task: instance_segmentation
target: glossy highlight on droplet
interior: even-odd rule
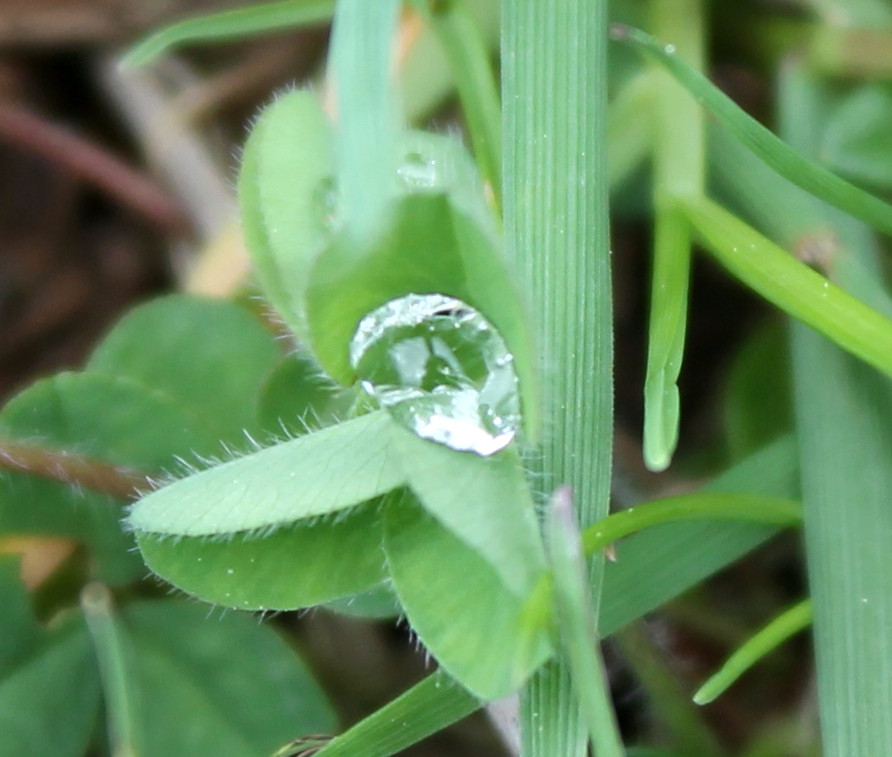
[[[458,299],[439,294],[410,294],[389,302],[368,314],[360,323],[351,342],[350,360],[364,390],[390,412],[393,418],[419,436],[445,445],[453,449],[488,456],[506,447],[513,439],[521,423],[518,384],[511,355],[497,330],[477,311]]]

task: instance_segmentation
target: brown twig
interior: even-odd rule
[[[130,207],[170,233],[183,233],[188,227],[186,219],[172,199],[150,179],[104,149],[60,126],[50,123],[24,108],[3,104],[0,108],[0,139],[41,155],[78,177],[96,186],[113,199]]]
[[[146,475],[126,467],[113,465],[109,463],[66,451],[54,450],[32,443],[0,438],[0,469],[32,475],[73,486],[78,486],[123,500],[134,501],[140,492],[152,487],[152,480]]]

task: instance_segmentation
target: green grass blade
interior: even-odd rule
[[[812,608],[810,600],[804,600],[783,612],[748,640],[728,658],[721,668],[702,685],[694,695],[694,701],[698,704],[706,704],[712,702],[732,685],[742,675],[760,660],[790,638],[810,625],[812,618]]]
[[[502,87],[504,150],[504,207],[506,242],[535,318],[540,371],[544,377],[544,427],[549,430],[539,448],[542,493],[547,494],[563,483],[571,486],[583,527],[607,515],[612,451],[612,325],[607,206],[608,192],[605,149],[607,98],[606,73],[606,0],[566,0],[557,4],[534,0],[508,0],[503,4]],[[522,697],[522,753],[527,757],[575,757],[584,753],[587,742],[566,672],[559,666],[550,666],[535,676]],[[593,602],[597,614],[599,604],[600,564],[597,560],[592,572]]]
[[[335,136],[336,172],[342,222],[359,239],[365,237],[379,224],[383,223],[389,201],[394,194],[399,121],[396,108],[395,87],[392,78],[392,48],[399,4],[396,0],[338,0],[332,33],[330,64],[336,91],[336,123]]]
[[[429,0],[418,0],[418,4],[443,45],[457,88],[474,153],[482,176],[491,188],[497,208],[501,205],[501,114],[497,86],[486,41],[465,0],[449,0],[432,4]]]
[[[454,682],[445,674],[438,671],[414,686],[399,697],[338,736],[319,752],[315,757],[389,757],[479,709],[481,702]]]
[[[753,229],[738,218],[711,201],[705,199],[694,203],[686,203],[684,209],[706,248],[719,262],[745,284],[790,315],[815,329],[847,351],[886,374],[892,376],[892,321],[819,274]]]
[[[664,71],[657,71],[659,85],[656,91],[656,119],[654,138],[654,202],[655,208],[654,253],[648,338],[648,354],[645,385],[644,460],[649,469],[659,471],[668,467],[677,444],[680,408],[677,383],[682,364],[687,316],[688,283],[690,266],[691,234],[687,220],[677,207],[678,199],[702,197],[704,176],[704,125],[701,111],[680,86]],[[679,54],[696,70],[702,67],[703,55],[702,0],[656,0],[651,4],[653,25],[660,35],[673,41]]]
[[[334,0],[283,0],[279,2],[257,4],[222,12],[187,19],[162,28],[148,36],[128,51],[121,61],[122,66],[141,66],[152,62],[164,54],[177,47],[188,44],[203,44],[267,33],[278,33],[290,28],[326,22],[331,18],[335,4]]]
[[[623,757],[624,750],[612,704],[596,629],[596,619],[592,609],[587,578],[586,563],[578,528],[575,521],[569,487],[562,487],[552,496],[546,518],[546,539],[552,571],[556,617],[561,646],[594,752],[599,757]]]
[[[733,134],[746,146],[784,177],[823,200],[864,221],[887,234],[892,234],[892,206],[835,175],[798,153],[741,109],[702,75],[685,64],[676,54],[672,45],[662,45],[650,36],[639,30],[615,24],[611,31],[613,39],[631,44],[645,56],[660,63]]]

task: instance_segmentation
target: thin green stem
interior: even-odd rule
[[[573,512],[571,495],[568,487],[560,487],[551,498],[546,524],[546,538],[552,573],[556,617],[562,652],[566,662],[594,752],[599,757],[623,757],[624,750],[611,700],[609,687],[601,655],[595,616],[592,610],[587,578],[586,563]]]
[[[703,684],[694,695],[694,701],[698,704],[706,704],[713,701],[725,691],[742,675],[760,660],[786,641],[810,625],[812,618],[812,605],[810,600],[803,600],[775,618],[748,640],[730,656],[720,669]]]
[[[501,206],[502,182],[501,111],[497,86],[486,41],[465,0],[417,0],[419,5],[444,47],[457,88],[474,153],[482,176],[491,188],[496,209]]]
[[[134,685],[130,679],[126,649],[126,640],[114,612],[111,593],[107,587],[98,583],[90,583],[81,591],[81,605],[97,655],[105,695],[110,744],[112,757],[138,757],[136,704],[133,700]]]

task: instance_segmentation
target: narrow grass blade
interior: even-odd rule
[[[491,188],[497,208],[501,205],[501,114],[497,86],[486,41],[468,5],[466,0],[450,0],[433,4],[428,0],[415,0],[443,45],[457,87],[473,149],[483,178]]]
[[[745,284],[790,315],[815,329],[847,351],[886,374],[892,376],[892,321],[801,262],[730,213],[711,201],[705,199],[685,204],[684,209],[706,248],[725,267]]]
[[[697,704],[706,704],[712,702],[732,685],[742,675],[760,660],[790,638],[810,625],[812,618],[812,608],[810,600],[804,600],[775,618],[734,652],[715,674],[710,677],[695,693],[694,700]]]
[[[585,560],[573,512],[571,495],[568,487],[561,487],[552,496],[547,514],[546,535],[549,558],[551,564],[557,625],[563,654],[569,669],[573,686],[594,752],[599,757],[622,757],[624,750],[612,704],[596,629],[596,621],[591,604]]]
[[[438,671],[423,680],[390,703],[358,723],[337,737],[317,753],[316,757],[389,757],[479,709],[482,703],[443,673]]]
[[[339,0],[335,13],[331,44],[330,65],[336,91],[336,129],[335,136],[336,172],[342,221],[359,240],[383,222],[388,204],[394,193],[399,121],[396,108],[395,87],[392,78],[392,48],[399,4],[396,0]]]
[[[612,446],[612,325],[607,203],[608,191],[605,150],[607,89],[606,83],[606,0],[567,0],[556,4],[535,0],[506,0],[503,5],[502,89],[504,149],[504,210],[507,247],[527,295],[528,306],[537,319],[536,332],[544,389],[544,427],[549,430],[540,446],[539,481],[545,494],[566,483],[575,492],[579,521],[584,527],[606,515],[609,501]],[[525,757],[576,757],[585,753],[586,737],[565,669],[556,664],[534,677],[522,696],[522,751]],[[592,599],[596,614],[600,603],[600,561],[592,565]]]
[[[114,611],[111,592],[102,584],[90,583],[81,592],[81,605],[97,655],[106,708],[110,747],[112,757],[138,757],[139,739],[136,732],[138,720],[136,713],[138,705],[134,700],[134,694],[137,689],[132,680],[128,665],[128,653],[125,649],[127,640]]]
[[[659,86],[655,95],[654,160],[654,188],[655,222],[647,365],[645,382],[644,461],[649,469],[659,471],[668,468],[677,443],[680,409],[677,383],[682,364],[686,325],[691,246],[690,226],[677,205],[678,199],[702,197],[704,177],[704,129],[702,112],[681,87],[664,71],[657,71]],[[673,40],[677,51],[695,70],[702,67],[703,53],[702,0],[655,0],[651,4],[653,26],[660,35]]]
[[[615,24],[612,28],[612,38],[632,45],[647,57],[660,63],[732,133],[745,145],[784,177],[823,200],[866,222],[886,234],[892,234],[892,206],[853,185],[801,155],[747,114],[705,78],[682,61],[676,54],[672,45],[662,45],[650,36],[639,30]]]
[[[148,64],[174,48],[187,44],[204,44],[266,33],[279,33],[289,28],[325,22],[332,17],[336,0],[282,0],[278,2],[263,3],[188,19],[167,26],[149,35],[130,50],[121,61],[121,65],[134,67]]]

